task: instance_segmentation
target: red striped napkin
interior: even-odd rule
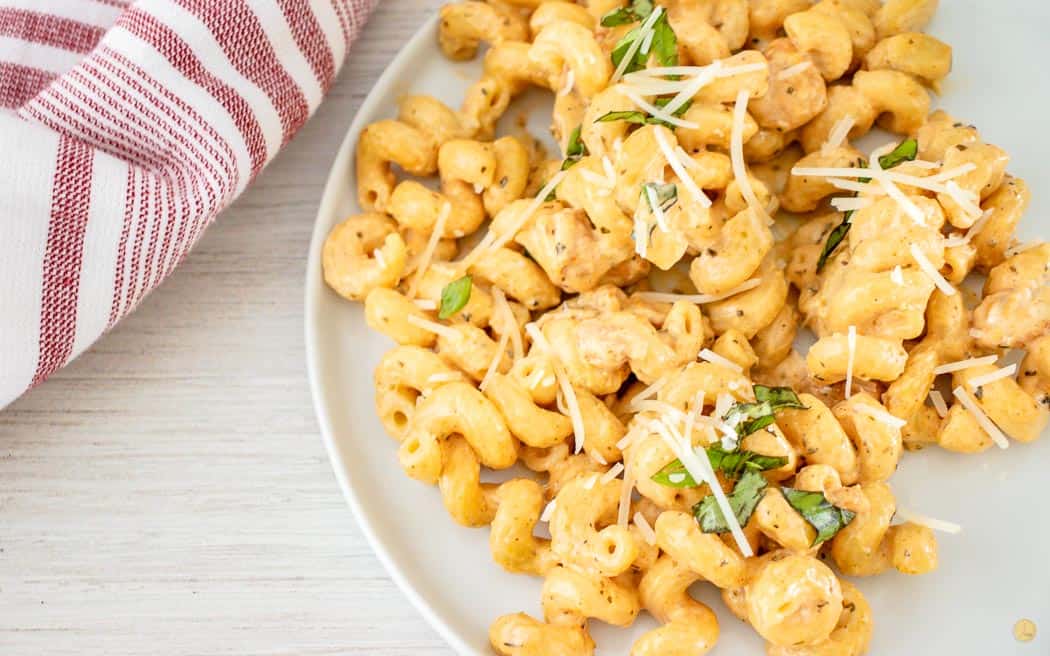
[[[81,352],[130,311],[179,263],[215,215],[231,203],[306,121],[324,97],[375,0],[0,0],[0,408],[45,378]]]

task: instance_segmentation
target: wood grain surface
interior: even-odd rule
[[[231,210],[220,217],[178,271],[133,314],[69,367],[0,413],[0,655],[350,654],[431,655],[452,653],[391,582],[357,528],[328,463],[313,413],[304,369],[303,292],[307,244],[328,168],[359,104],[396,51],[440,4],[435,0],[386,0],[377,9],[330,95],[317,114]]]

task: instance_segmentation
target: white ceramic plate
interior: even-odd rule
[[[479,76],[480,62],[452,63],[444,59],[436,43],[436,20],[431,18],[402,50],[373,88],[350,127],[330,175],[313,234],[306,284],[306,337],[310,380],[319,421],[337,477],[364,533],[395,581],[436,630],[461,654],[488,654],[487,625],[499,615],[522,610],[539,617],[540,580],[506,573],[491,561],[485,529],[463,529],[448,518],[436,489],[405,478],[396,460],[396,443],[385,434],[374,412],[372,370],[392,342],[366,328],[361,305],[345,302],[322,283],[320,257],[323,240],[333,225],[359,210],[355,203],[353,150],[360,130],[371,121],[396,116],[396,98],[407,93],[427,93],[458,107],[466,88]],[[892,483],[901,507],[963,524],[961,536],[940,535],[940,568],[934,573],[917,579],[891,573],[859,582],[873,608],[877,626],[870,654],[1034,655],[1050,653],[1050,513],[1044,485],[1050,465],[1050,439],[969,458],[934,449],[906,456]],[[955,0],[944,2],[930,31],[955,47],[955,65],[939,103],[960,119],[978,125],[984,138],[1003,147],[1012,155],[1011,172],[1028,180],[1035,194],[1024,224],[1025,237],[1050,235],[1050,197],[1046,169],[1050,156],[1050,131],[1043,122],[1050,103],[1047,63],[1041,48],[1050,19],[1050,7],[1041,0]],[[750,629],[730,616],[710,589],[698,595],[718,612],[723,630],[717,654],[764,654],[761,642]],[[634,627],[623,631],[591,621],[599,655],[626,654],[635,638],[654,624],[644,615]],[[1022,645],[1012,639],[1012,625],[1022,616],[1035,620],[1042,633],[1034,642]],[[537,136],[544,134],[550,113],[533,111],[529,127]],[[507,115],[517,117],[523,106],[518,102]]]

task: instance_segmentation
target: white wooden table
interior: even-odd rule
[[[305,375],[302,306],[307,244],[327,170],[359,103],[397,50],[438,4],[437,0],[387,0],[377,9],[325,105],[232,209],[221,216],[180,269],[133,314],[77,361],[0,414],[0,651],[4,656],[68,654],[296,654],[448,654],[452,653],[390,581],[359,531],[334,479],[314,418]]]

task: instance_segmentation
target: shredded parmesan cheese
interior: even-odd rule
[[[634,440],[636,436],[633,431],[629,431],[629,432],[615,444],[617,448],[622,451],[626,450]]]
[[[461,333],[451,327],[411,314],[407,314],[406,320],[417,327],[434,333],[439,336],[451,340],[456,340],[461,337]]]
[[[438,309],[438,305],[436,301],[431,299],[415,299],[414,302],[416,306],[423,310],[428,311],[433,311]]]
[[[836,197],[831,200],[832,207],[841,212],[861,210],[872,205],[874,201],[871,197]]]
[[[836,188],[848,191],[853,191],[860,194],[865,194],[875,196],[887,195],[885,189],[876,183],[864,183],[832,177],[830,177],[825,180]]]
[[[678,458],[696,482],[707,482],[712,492],[736,543],[743,556],[748,558],[754,555],[753,551],[744,533],[708,460],[706,453],[700,458],[692,446],[676,435],[673,427],[664,422],[657,422],[656,427],[658,432]]]
[[[618,461],[617,463],[601,476],[600,482],[603,486],[619,476],[620,473],[624,471],[624,465]]]
[[[582,451],[585,440],[584,424],[576,395],[570,380],[558,361],[556,360],[554,352],[543,333],[535,323],[525,324],[525,329],[533,343],[537,347],[548,357],[560,390],[563,396],[573,428],[575,441],[574,452],[578,454]]]
[[[954,295],[957,290],[935,269],[930,261],[917,244],[912,243],[909,249],[912,256],[915,261],[924,274],[930,279],[941,292],[948,296]]]
[[[599,175],[599,174],[584,168],[580,168],[579,175],[589,182],[601,188],[612,188],[616,181],[610,181],[609,178]]]
[[[945,188],[947,193],[960,207],[970,218],[976,220],[981,217],[983,212],[979,205],[974,200],[974,196],[965,191],[953,180],[946,183]]]
[[[933,406],[940,418],[945,418],[948,412],[948,408],[944,398],[940,391],[936,390],[932,390],[928,393]]]
[[[685,168],[677,155],[668,142],[662,130],[657,129],[654,134],[658,145],[669,165],[682,183],[697,202],[703,207],[711,207],[711,201],[696,184]]]
[[[560,96],[566,96],[572,92],[574,84],[574,70],[570,66],[565,73],[565,82],[558,94]]]
[[[378,247],[373,252],[373,256],[377,263],[380,269],[387,269],[387,263],[384,256],[382,252]]]
[[[557,499],[555,498],[550,501],[546,506],[542,512],[539,519],[540,522],[548,522],[551,520],[556,509],[556,503]]]
[[[506,354],[506,351],[512,330],[504,330],[500,336],[494,356],[487,369],[479,385],[480,391],[485,391],[492,377],[496,372],[499,365]]]
[[[636,512],[633,517],[634,524],[638,529],[643,538],[649,545],[656,545],[656,533],[641,512]]]
[[[617,522],[619,526],[626,527],[628,522],[632,492],[634,487],[634,477],[630,462],[628,462],[623,471],[624,477],[622,482],[621,493],[619,502]]]
[[[535,212],[545,201],[547,197],[557,186],[565,176],[566,171],[558,171],[537,194],[522,213],[502,235],[497,236],[490,232],[477,244],[473,250],[457,263],[456,271],[461,272],[466,270],[476,261],[487,252],[498,250],[511,240],[524,227]]]
[[[603,155],[601,161],[602,165],[610,186],[615,186],[617,175],[613,164],[608,155]]]
[[[686,420],[686,415],[683,411],[664,401],[654,400],[643,400],[634,405],[638,412],[653,412],[680,422]]]
[[[717,64],[718,68],[717,77],[729,77],[742,74],[767,70],[769,64],[761,62],[730,67],[724,67],[724,60],[718,60],[712,64],[704,66],[685,66],[653,67],[634,72],[624,76],[626,80],[633,80],[671,76],[694,76],[706,74]]]
[[[743,368],[738,364],[707,348],[703,348],[699,353],[699,359],[722,366],[738,373],[743,373]]]
[[[661,108],[646,101],[633,89],[629,87],[621,87],[620,92],[641,109],[653,116],[672,125],[689,129],[697,129],[701,126],[695,122],[684,120],[669,113],[665,108]]]
[[[970,388],[975,390],[980,387],[1002,379],[1010,377],[1014,375],[1017,369],[1017,364],[1010,364],[986,375],[977,376],[969,380],[968,384]]]
[[[994,364],[998,359],[998,355],[989,355],[981,357],[970,358],[939,365],[934,370],[934,375],[940,375],[950,373],[974,367]]]
[[[855,124],[855,118],[851,115],[847,115],[836,121],[829,133],[827,139],[821,147],[821,152],[826,154],[842,145],[846,140],[850,131]]]
[[[906,425],[906,421],[893,415],[887,411],[877,407],[865,404],[857,404],[854,408],[858,413],[866,415],[874,419],[882,422],[893,428],[899,429]]]
[[[635,39],[631,44],[615,70],[609,83],[614,83],[619,80],[627,68],[634,59],[646,36],[652,32],[653,26],[657,20],[662,15],[663,7],[656,7],[646,19],[640,25]]]
[[[649,185],[644,187],[651,211],[660,230],[665,233],[670,232],[663,209],[661,208],[653,186]]]
[[[936,530],[951,534],[958,534],[962,531],[962,527],[955,523],[926,516],[904,509],[898,508],[895,514],[902,520]]]
[[[510,334],[510,340],[513,350],[513,356],[514,360],[521,359],[524,355],[524,349],[523,342],[517,320],[507,300],[505,293],[499,287],[493,287],[492,290],[495,310],[502,315],[503,331]]]
[[[418,286],[430,264],[439,242],[444,232],[445,226],[452,209],[451,203],[447,201],[443,204],[435,223],[432,232],[416,266],[416,270],[408,290],[407,297],[411,299],[415,297]]]
[[[870,176],[879,182],[886,192],[913,220],[918,225],[925,226],[925,216],[918,206],[896,186],[881,167],[879,159],[894,149],[897,145],[891,142],[871,152],[868,169]]]
[[[710,304],[731,297],[759,286],[762,282],[762,278],[754,278],[746,281],[740,285],[722,294],[717,295],[695,294],[680,294],[657,292],[637,292],[634,296],[641,300],[660,303],[689,302],[697,304]]]
[[[892,271],[890,275],[891,280],[896,284],[902,286],[904,285],[904,281],[903,277],[902,268],[900,265],[896,265]]]
[[[628,410],[634,412],[638,412],[637,404],[656,395],[667,383],[670,380],[671,374],[665,374],[657,379],[651,384],[634,396],[628,404]]]
[[[932,182],[944,182],[958,177],[977,169],[976,164],[972,162],[969,162],[962,165],[940,172],[929,177],[928,180]]]
[[[980,407],[965,391],[960,385],[952,390],[955,397],[974,418],[981,427],[997,445],[1002,449],[1006,449],[1010,446],[1006,437],[984,412]]]
[[[599,479],[599,474],[591,474],[583,483],[583,488],[586,490],[591,490]]]
[[[447,382],[463,380],[459,373],[452,372],[443,372],[430,375],[427,379],[427,384],[437,384]]]
[[[852,382],[856,348],[857,333],[855,325],[849,325],[847,333],[847,340],[848,354],[845,384],[845,399],[851,398],[852,390]]]
[[[635,253],[644,259],[647,255],[647,251],[649,238],[649,223],[642,218],[643,210],[643,204],[638,202],[633,218],[633,225],[632,234],[635,244]]]
[[[731,162],[733,173],[741,192],[749,207],[760,217],[770,220],[768,215],[755,194],[746,167],[743,150],[743,133],[749,95],[749,90],[741,89],[737,96],[734,108],[730,146]]]
[[[812,66],[812,63],[808,60],[806,60],[784,69],[777,74],[777,79],[781,80],[790,78],[804,71]]]
[[[939,168],[943,165],[939,162],[934,162],[917,159],[909,162],[910,166],[920,169],[925,170],[930,170]]]
[[[986,210],[981,216],[967,231],[964,236],[964,240],[968,243],[978,234],[981,232],[993,214],[993,210]]]
[[[844,167],[800,167],[796,166],[790,172],[796,176],[809,176],[829,178],[862,178],[866,177],[889,184],[894,182],[938,193],[947,193],[946,185],[936,181],[931,181],[931,177],[921,177],[907,174],[892,170],[884,170],[872,167],[867,168],[861,167],[850,168]],[[887,190],[889,194],[887,185],[883,185]]]

